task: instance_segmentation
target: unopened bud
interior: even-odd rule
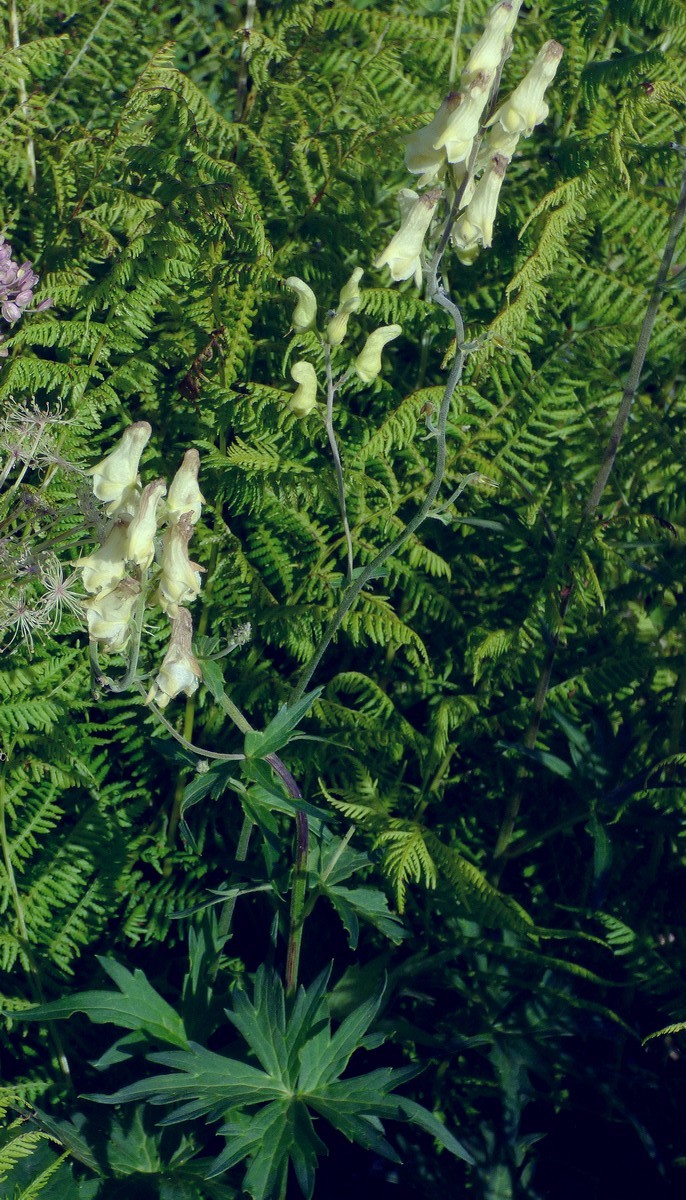
[[[302,280],[297,277],[290,277],[285,280],[286,285],[297,293],[298,301],[292,317],[291,324],[293,329],[299,332],[303,332],[312,329],[316,323],[317,303],[315,295],[311,288]]]
[[[316,406],[317,381],[314,367],[306,361],[298,361],[291,367],[291,375],[294,381],[299,385],[289,402],[289,408],[298,417],[306,417]]]
[[[384,347],[402,333],[402,328],[399,324],[379,327],[368,337],[362,350],[355,360],[354,368],[361,381],[368,383],[378,376],[381,370],[381,353]]]

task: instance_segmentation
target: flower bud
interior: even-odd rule
[[[161,575],[155,600],[170,617],[175,617],[180,606],[192,602],[198,595],[201,588],[200,574],[203,568],[188,559],[188,544],[193,531],[190,513],[185,513],[175,525],[169,525],[164,536],[161,563]]]
[[[317,381],[314,367],[306,361],[298,361],[291,367],[291,375],[294,381],[299,385],[289,402],[289,408],[298,417],[306,417],[316,406]]]
[[[455,245],[462,249],[468,249],[480,242],[485,247],[489,247],[492,243],[493,228],[499,195],[507,167],[508,161],[503,155],[494,155],[481,179],[477,184],[472,197],[468,205],[454,227],[453,236]]]
[[[381,370],[381,353],[386,344],[398,337],[402,332],[402,326],[395,324],[380,327],[369,335],[362,350],[355,360],[354,369],[359,377],[363,382],[368,383],[378,376]]]
[[[142,452],[152,433],[151,425],[145,421],[141,421],[127,427],[114,450],[99,464],[88,469],[86,473],[93,476],[93,491],[97,498],[108,503],[107,511],[111,514],[119,507],[136,488],[139,462]]]
[[[363,268],[355,268],[349,280],[343,287],[340,292],[338,309],[333,317],[329,322],[327,329],[327,340],[331,346],[337,346],[341,344],[346,336],[349,317],[361,307],[362,298],[359,286],[359,281],[363,274]]]
[[[423,241],[430,225],[437,205],[442,195],[442,189],[434,188],[419,196],[410,189],[402,189],[399,195],[401,210],[407,205],[403,214],[400,228],[382,254],[375,260],[374,267],[379,268],[388,265],[392,279],[399,281],[413,277],[418,287],[421,281],[421,254],[423,247]]]
[[[297,277],[290,277],[285,280],[286,285],[297,293],[298,301],[292,317],[291,327],[298,332],[304,332],[313,328],[316,322],[317,304],[315,295],[311,288],[303,281]]]
[[[190,513],[191,522],[194,526],[199,519],[204,498],[200,492],[198,484],[198,477],[200,458],[198,451],[194,449],[190,449],[185,453],[182,465],[177,471],[170,485],[166,503],[166,516],[171,523],[175,523],[184,513]]]
[[[188,609],[180,608],[173,621],[169,646],[159,672],[147,696],[148,702],[153,701],[161,708],[165,708],[170,701],[183,692],[188,698],[197,690],[201,672],[198,662],[192,652],[192,618]]]
[[[466,162],[469,158],[474,141],[479,131],[481,121],[488,98],[494,72],[480,71],[475,75],[462,95],[461,102],[455,109],[445,127],[434,143],[434,149],[445,147],[447,162],[454,163]]]
[[[359,282],[364,273],[363,268],[357,267],[353,271],[349,279],[341,289],[339,296],[339,311],[343,309],[349,312],[353,312],[358,310],[362,301],[361,292],[359,286]]]
[[[131,578],[125,578],[112,590],[100,593],[85,602],[89,634],[91,639],[103,642],[103,650],[110,652],[119,651],[124,647],[129,637],[133,610],[141,589],[139,583]]]
[[[487,21],[484,32],[479,40],[472,49],[462,75],[462,80],[466,82],[482,71],[493,76],[505,58],[509,36],[514,28],[521,5],[521,0],[504,0],[492,9]]]
[[[79,565],[82,575],[83,588],[91,594],[113,589],[126,575],[126,560],[128,537],[128,524],[124,521],[116,521],[105,541],[92,553],[80,560]]]
[[[536,125],[540,124],[548,115],[549,107],[542,97],[556,74],[564,49],[558,42],[550,40],[542,47],[532,67],[519,85],[508,99],[498,110],[492,119],[491,124],[498,122],[507,133],[516,133],[528,136]]]
[[[153,561],[155,548],[154,541],[157,525],[157,505],[167,489],[166,480],[159,479],[145,486],[140,498],[138,509],[128,527],[127,548],[127,559],[143,569],[147,569]]]

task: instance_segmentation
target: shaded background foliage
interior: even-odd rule
[[[667,1197],[682,1187],[684,1072],[678,1036],[641,1045],[641,1037],[685,1016],[684,979],[683,717],[686,688],[682,609],[684,328],[678,270],[666,288],[633,417],[583,557],[570,563],[570,546],[616,410],[677,195],[683,125],[686,6],[677,0],[618,0],[612,3],[525,4],[503,86],[510,88],[546,37],[566,46],[547,124],[524,146],[507,174],[494,246],[469,267],[449,259],[448,278],[476,345],[452,408],[447,488],[476,471],[498,484],[467,487],[446,524],[430,521],[361,597],[315,680],[325,686],[306,730],[325,740],[293,744],[288,762],[309,800],[329,809],[339,834],[349,817],[403,913],[409,937],[393,950],[368,926],[353,954],[335,912],[319,900],[305,931],[303,975],[311,980],[334,952],[341,1013],[389,970],[387,1062],[424,1064],[413,1093],[458,1129],[478,1161],[474,1169],[410,1142],[395,1191],[425,1196],[444,1186],[482,1197],[601,1194],[637,1180]],[[145,471],[169,472],[186,444],[200,447],[207,509],[196,554],[208,569],[197,628],[220,641],[249,620],[253,637],[226,660],[226,690],[259,727],[284,702],[341,592],[345,555],[323,425],[287,413],[289,356],[322,354],[311,337],[285,339],[292,307],[282,280],[293,273],[309,281],[326,311],[356,264],[366,268],[356,341],[383,319],[404,325],[379,382],[353,386],[337,411],[358,561],[367,562],[421,500],[432,470],[428,421],[440,398],[451,341],[445,319],[406,285],[391,291],[370,265],[395,227],[394,194],[405,183],[402,135],[433,113],[447,89],[457,19],[459,67],[489,4],[266,3],[246,12],[224,4],[47,3],[19,10],[20,51],[3,28],[0,226],[20,257],[31,258],[55,307],[13,328],[0,375],[0,397],[64,405],[61,455],[85,466],[133,419],[154,424]],[[0,883],[3,1008],[93,984],[104,948],[173,995],[182,976],[188,920],[173,920],[227,878],[242,817],[237,800],[207,798],[187,815],[197,847],[182,842],[178,821],[186,767],[137,700],[91,698],[84,638],[68,620],[48,643],[3,656],[0,679],[7,833]],[[35,1028],[7,1024],[2,1060],[9,1101],[55,1103],[64,1085]],[[222,975],[227,988],[270,955],[271,898],[242,898]],[[521,787],[523,808],[499,886],[549,935],[527,939],[508,905],[469,885],[469,863],[488,873],[507,798]],[[521,750],[544,648],[558,628],[560,596],[575,583],[537,750]],[[187,702],[183,729],[198,743],[229,750],[240,746],[207,691]],[[92,1090],[93,1032],[73,1023],[62,1029],[79,1091]],[[318,1194],[333,1195],[335,1173],[379,1187],[378,1163],[348,1158],[347,1143]],[[270,866],[284,883],[292,857],[288,825]],[[42,1143],[21,1169],[36,1175],[54,1152]],[[58,507],[55,518],[79,534],[81,517]],[[66,1162],[49,1186],[75,1187]],[[262,852],[255,847],[245,873],[259,877]],[[31,188],[27,138],[34,147],[38,174]],[[13,862],[21,909],[9,883]]]

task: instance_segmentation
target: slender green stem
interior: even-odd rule
[[[218,936],[219,952],[211,973],[211,979],[216,978],[221,957],[221,951],[228,938],[230,931],[237,898],[236,892],[226,900],[222,908],[218,922]],[[238,864],[244,863],[247,857],[253,825],[253,820],[245,814],[241,829],[234,862]]]
[[[348,520],[342,464],[338,445],[333,425],[333,408],[336,391],[332,376],[331,361],[331,350],[329,344],[325,347],[326,363],[327,398],[326,407],[325,425],[333,459],[336,478],[339,504],[346,543],[347,553],[347,572],[348,582],[352,581],[353,571],[353,549],[351,533]]]
[[[302,811],[296,811],[296,853],[291,891],[291,898],[286,966],[286,996],[292,996],[297,988],[299,964],[303,931],[303,919],[305,904],[307,863],[309,840],[308,819]]]
[[[655,322],[677,245],[686,217],[686,165],[682,174],[680,194],[670,225],[668,237],[642,325],[619,408],[600,466],[584,508],[578,531],[573,541],[569,558],[573,558],[590,526],[605,489],[616,459],[620,443],[636,396]],[[545,705],[550,686],[561,630],[575,590],[572,578],[560,602],[558,630],[552,635],[546,651],[536,690],[530,723],[523,740],[524,747],[530,750],[535,748]],[[522,800],[522,787],[521,782],[512,791],[499,832],[494,853],[496,863],[505,856],[513,835]]]

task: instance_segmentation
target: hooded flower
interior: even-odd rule
[[[462,100],[462,93],[453,90],[443,101],[431,122],[410,134],[406,139],[405,163],[408,170],[413,174],[421,175],[419,186],[433,182],[445,165],[446,161],[445,154],[442,148],[436,150],[435,145],[443,134],[454,112]]]
[[[387,264],[393,280],[400,281],[413,277],[418,287],[421,281],[421,256],[424,238],[429,228],[437,205],[442,195],[442,188],[432,188],[421,196],[409,189],[402,189],[398,198],[401,209],[401,226],[381,255],[375,260],[374,266],[379,269]]]
[[[329,322],[327,329],[327,340],[331,346],[337,346],[341,344],[346,336],[349,317],[360,308],[362,301],[361,293],[359,287],[359,281],[364,273],[362,268],[355,268],[349,280],[343,287],[340,292],[338,309],[333,317]]]
[[[532,67],[519,85],[508,99],[498,110],[492,119],[491,124],[498,122],[507,133],[530,135],[534,127],[542,122],[548,116],[549,108],[543,97],[546,90],[554,78],[564,51],[560,43],[550,40],[542,47]]]
[[[186,608],[179,608],[173,621],[169,646],[159,672],[147,696],[147,701],[153,701],[161,708],[165,708],[170,701],[183,692],[188,698],[197,690],[201,672],[199,665],[192,652],[192,616]]]
[[[311,288],[302,280],[297,277],[288,277],[284,283],[298,294],[298,301],[292,317],[292,328],[298,332],[302,332],[312,329],[316,323],[317,303],[315,295]]]
[[[306,361],[298,361],[291,367],[291,375],[294,381],[299,385],[289,402],[289,408],[298,417],[306,417],[316,406],[317,381],[314,367]]]
[[[402,326],[395,324],[377,328],[367,339],[362,350],[355,360],[354,368],[358,376],[363,382],[368,383],[378,376],[381,370],[381,353],[386,344],[398,337],[402,332]]]
[[[80,560],[79,567],[81,571],[84,589],[89,593],[93,594],[112,589],[123,579],[126,573],[126,558],[128,538],[128,524],[124,521],[116,521],[105,541],[91,554]]]
[[[103,650],[111,652],[120,651],[128,641],[134,606],[140,593],[140,584],[131,578],[126,578],[110,591],[102,592],[85,602],[89,635],[92,639],[103,643]]]
[[[138,509],[128,527],[127,546],[127,559],[143,569],[147,569],[153,561],[155,549],[154,541],[157,528],[157,506],[167,490],[166,480],[159,479],[150,483],[144,488],[140,498]]]
[[[86,473],[93,476],[93,490],[96,497],[108,504],[107,510],[110,515],[129,501],[136,488],[138,480],[138,466],[142,452],[152,433],[151,425],[146,420],[128,426],[114,450],[99,464],[89,469]]]
[[[479,131],[482,118],[488,99],[494,72],[479,71],[470,82],[467,89],[463,91],[461,100],[433,145],[436,150],[445,148],[447,161],[453,164],[468,161],[474,141]]]
[[[496,154],[491,159],[482,177],[477,184],[469,204],[455,225],[453,235],[454,243],[461,249],[468,249],[481,242],[486,248],[492,244],[492,234],[499,195],[509,160],[501,155]]]
[[[192,602],[198,595],[201,588],[200,574],[203,568],[188,559],[188,544],[193,531],[190,513],[185,513],[175,525],[169,525],[164,536],[161,563],[161,572],[156,601],[171,618],[175,617],[180,606]]]
[[[191,522],[194,526],[199,519],[204,498],[199,490],[198,477],[200,458],[198,451],[194,449],[190,449],[185,453],[182,465],[177,471],[170,485],[166,503],[166,516],[171,523],[175,523],[185,513],[191,513]]]
[[[492,77],[504,59],[509,36],[514,28],[518,15],[522,0],[504,0],[492,9],[483,34],[472,50],[462,75],[463,82],[473,79],[479,72],[484,72]]]

